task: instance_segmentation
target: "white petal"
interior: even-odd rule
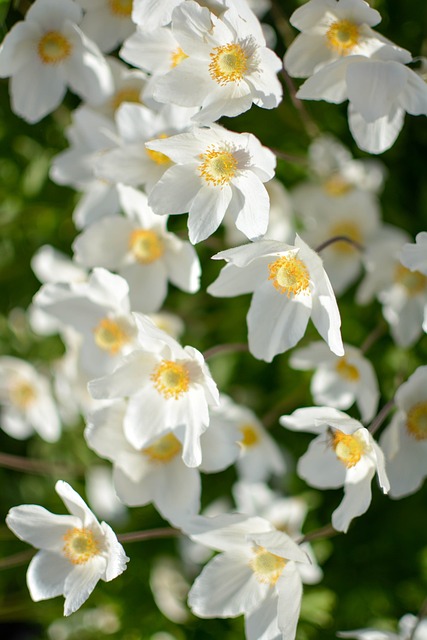
[[[70,573],[74,569],[74,565],[65,558],[60,555],[46,551],[40,551],[30,562],[27,573],[27,585],[32,599],[37,602],[58,596],[64,593],[64,589],[65,581]]]
[[[302,583],[296,567],[293,562],[289,562],[285,567],[277,583],[277,588],[279,596],[278,609],[278,625],[282,633],[283,639],[290,639],[295,637],[299,617],[302,595]]]
[[[344,497],[338,508],[332,513],[332,525],[338,531],[347,532],[350,523],[352,519],[366,512],[369,507],[371,500],[371,482],[374,471],[373,469],[356,483],[346,481],[344,488]],[[349,469],[349,475],[354,469]]]
[[[63,535],[70,529],[81,526],[81,520],[72,515],[59,515],[53,514],[42,507],[37,505],[24,505],[11,508],[6,519],[7,525],[15,534],[19,538],[38,548],[53,551],[60,551],[63,546]]]
[[[101,577],[105,571],[106,560],[103,556],[95,556],[85,564],[81,565],[75,565],[72,572],[68,576],[65,581],[64,590],[65,601],[64,606],[64,615],[67,616],[76,611],[85,602],[92,592]]]
[[[359,148],[369,153],[376,154],[382,153],[391,147],[397,138],[403,126],[405,111],[401,108],[397,108],[386,115],[374,121],[369,123],[365,121],[361,114],[354,110],[350,103],[348,114],[350,130]]]

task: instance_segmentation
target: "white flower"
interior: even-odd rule
[[[134,29],[134,25],[131,19],[133,0],[78,0],[78,2],[85,10],[85,14],[81,24],[82,31],[98,45],[101,51],[106,52],[111,51],[121,44],[126,37],[132,33]]]
[[[411,614],[407,614],[399,620],[398,633],[395,633],[372,628],[362,629],[344,632],[340,632],[336,635],[341,638],[355,638],[358,640],[427,640],[427,620],[423,620]]]
[[[201,270],[196,252],[190,243],[182,241],[176,235],[166,231],[166,219],[155,215],[148,206],[145,194],[123,185],[118,185],[119,200],[125,216],[110,216],[94,223],[75,239],[73,246],[76,260],[88,267],[102,267],[116,271],[128,282],[131,307],[135,310],[150,313],[158,310],[165,300],[169,281],[182,290],[193,293],[198,290]]]
[[[385,454],[387,462],[387,470],[390,480],[390,495],[394,498],[400,498],[412,494],[419,489],[427,475],[427,366],[421,366],[413,373],[405,383],[400,386],[395,395],[395,400],[398,411],[393,417],[390,424],[381,435],[380,442]]]
[[[104,522],[99,523],[96,518],[79,495],[65,481],[58,481],[54,488],[72,515],[55,515],[38,505],[22,505],[11,509],[6,519],[7,524],[17,537],[40,549],[30,563],[27,574],[27,583],[31,597],[35,601],[45,600],[59,595],[65,596],[64,613],[67,616],[76,611],[87,599],[100,579],[107,582],[115,578],[125,570],[128,559],[110,526]]]
[[[151,31],[160,26],[168,24],[171,20],[172,13],[175,7],[185,0],[134,0],[132,14],[132,19],[135,24],[143,26],[147,31]]]
[[[230,132],[216,124],[208,128],[200,128],[166,139],[153,141],[145,145],[150,149],[167,155],[177,165],[170,167],[149,194],[149,203],[157,215],[189,213],[188,224],[190,241],[194,244],[209,237],[217,228],[226,214],[232,217],[238,229],[251,239],[264,235],[268,225],[269,199],[264,183],[273,178],[276,161],[273,153],[261,145],[257,138],[251,134]]]
[[[162,102],[173,103],[189,107],[201,106],[201,110],[192,118],[204,124],[214,122],[224,115],[235,116],[249,109],[254,102],[257,106],[269,109],[276,108],[282,97],[281,85],[276,75],[281,68],[281,62],[274,52],[265,46],[265,40],[256,17],[252,13],[253,19],[242,18],[234,8],[230,8],[218,18],[207,9],[187,0],[174,10],[172,18],[172,29],[179,46],[187,57],[165,75],[157,78],[153,92],[154,98]]]
[[[102,465],[91,465],[87,470],[85,475],[86,485],[86,492],[89,504],[96,512],[101,517],[114,522],[121,522],[127,518],[127,510],[123,502],[119,500],[114,488],[111,470],[109,467]]]
[[[416,240],[415,244],[409,243],[404,245],[401,254],[400,260],[404,266],[412,271],[418,271],[427,276],[427,232],[421,232],[416,236]]]
[[[53,442],[59,440],[61,428],[57,409],[52,397],[48,380],[29,363],[17,358],[3,355],[0,359],[0,402],[3,406],[1,412],[1,428],[10,436],[19,439],[28,438],[35,430],[46,442]]]
[[[106,59],[112,75],[113,83],[113,90],[108,99],[93,109],[97,112],[102,114],[113,120],[116,112],[124,102],[142,104],[145,102],[145,94],[147,90],[148,80],[147,75],[142,71],[135,69],[129,69],[129,67],[114,57],[108,56]]]
[[[307,347],[293,351],[288,364],[295,369],[304,370],[317,369],[311,381],[311,391],[314,401],[318,405],[324,405],[339,409],[347,409],[356,402],[362,417],[363,422],[367,422],[373,418],[377,410],[380,395],[377,378],[373,366],[363,355],[360,349],[344,343],[345,355],[342,357],[336,357],[323,342],[314,342]]]
[[[191,588],[188,601],[193,612],[198,616],[206,618],[219,617],[234,617],[244,614],[247,640],[294,640],[298,621],[302,594],[302,586],[297,564],[310,562],[305,552],[283,532],[277,531],[266,519],[236,514],[231,514],[212,518],[194,517],[185,527],[185,531],[193,540],[221,552],[208,563]]]
[[[92,273],[87,282],[79,283],[54,283],[44,285],[34,299],[34,305],[61,322],[64,326],[72,328],[84,338],[80,353],[80,362],[84,371],[93,375],[101,375],[113,369],[121,355],[132,350],[136,333],[134,321],[130,313],[129,294],[128,284],[124,279],[101,268],[96,268]]]
[[[176,623],[181,624],[186,623],[190,617],[188,608],[185,603],[190,586],[183,574],[181,564],[177,559],[171,556],[157,556],[151,564],[150,577],[150,585],[156,605],[164,616]],[[169,634],[156,634],[151,640],[174,640],[173,636],[169,636]]]
[[[321,259],[297,234],[294,246],[270,240],[261,241],[221,252],[215,255],[213,259],[224,259],[229,263],[222,270],[218,278],[207,290],[213,295],[230,297],[254,291],[250,308],[247,317],[249,350],[257,358],[270,362],[275,356],[295,346],[304,334],[310,317],[321,335],[335,354],[339,356],[344,355],[340,330],[340,317],[334,294],[327,275],[323,268]]]
[[[348,58],[355,55],[368,57],[386,45],[395,46],[371,28],[381,21],[381,15],[363,0],[311,0],[300,7],[293,13],[290,19],[291,24],[302,32],[291,44],[288,48],[284,58],[284,65],[290,76],[307,77],[335,61]]]
[[[311,443],[308,450],[299,460],[297,468],[298,475],[312,486],[322,489],[344,487],[344,497],[340,505],[332,514],[332,525],[338,531],[346,532],[352,519],[365,513],[371,501],[371,480],[377,472],[380,485],[384,493],[388,492],[389,484],[385,469],[383,453],[368,431],[357,421],[340,411],[326,407],[310,407],[296,410],[292,415],[280,417],[280,422],[283,426],[295,431],[304,431],[318,435]]]
[[[110,399],[129,397],[124,422],[124,431],[127,439],[136,449],[141,449],[171,430],[178,436],[183,444],[183,460],[187,466],[195,467],[200,465],[202,458],[200,437],[209,425],[209,417],[208,406],[218,404],[218,391],[201,353],[189,346],[182,347],[170,336],[156,327],[149,318],[140,314],[133,314],[138,328],[137,345],[129,355],[123,358],[111,375],[92,381],[89,385],[89,390],[93,397]]]
[[[82,9],[72,0],[37,0],[29,8],[24,21],[18,22],[5,37],[0,49],[0,77],[11,77],[10,89],[13,111],[31,123],[37,122],[60,104],[68,86],[82,98],[93,104],[98,104],[110,94],[112,89],[112,80],[109,68],[98,48],[83,33],[77,25],[82,18]]]

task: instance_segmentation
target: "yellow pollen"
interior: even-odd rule
[[[123,103],[135,103],[142,104],[140,96],[141,90],[136,88],[129,87],[119,91],[117,91],[111,100],[111,106],[115,112]]]
[[[410,296],[414,296],[421,293],[427,289],[427,277],[419,271],[412,271],[400,264],[398,264],[395,271],[394,278],[395,282],[404,286]]]
[[[27,409],[35,400],[37,396],[36,392],[34,388],[30,383],[26,381],[21,380],[16,382],[11,387],[9,391],[9,398],[11,403],[16,407],[20,409]]]
[[[274,586],[280,577],[282,573],[287,561],[283,558],[269,552],[262,546],[256,546],[253,550],[254,554],[249,563],[250,567],[255,574],[257,580],[262,583]]]
[[[245,424],[241,426],[240,425],[239,430],[242,434],[242,439],[239,443],[244,447],[250,448],[257,445],[260,439],[259,435],[256,429],[253,425],[249,424]]]
[[[94,339],[97,346],[103,350],[108,352],[112,356],[117,354],[129,340],[129,336],[120,325],[116,322],[107,318],[103,318],[94,330]]]
[[[152,161],[159,165],[163,165],[171,163],[171,161],[169,157],[161,152],[149,149],[146,146],[146,152]],[[157,139],[166,139],[168,136],[165,134],[160,134]]]
[[[326,193],[330,196],[334,197],[338,197],[347,193],[352,189],[352,185],[345,180],[341,175],[337,174],[333,174],[323,183],[323,187]]]
[[[410,410],[407,415],[406,427],[410,435],[419,441],[427,439],[427,401],[426,401],[415,404]]]
[[[132,12],[132,0],[108,0],[109,7],[112,14],[120,18],[127,18],[131,16]]]
[[[149,264],[154,262],[161,258],[164,253],[164,247],[163,242],[157,233],[151,230],[137,229],[131,233],[129,242],[130,248],[137,261],[143,264]]]
[[[294,256],[283,256],[268,265],[270,274],[268,279],[273,281],[273,285],[281,294],[285,292],[288,298],[293,294],[296,295],[302,293],[309,294],[309,273],[304,262]]]
[[[71,55],[73,47],[70,41],[59,32],[55,31],[49,31],[40,40],[37,47],[39,56],[43,63],[48,64],[56,64],[61,62]]]
[[[360,37],[360,33],[358,25],[348,20],[343,19],[333,23],[328,30],[326,34],[327,42],[329,47],[337,52],[340,56],[345,56],[351,53],[354,47],[358,44]]]
[[[166,463],[172,460],[181,452],[182,448],[181,443],[171,432],[155,441],[152,445],[142,450],[142,453],[149,458],[152,462],[159,463]]]
[[[341,357],[338,361],[335,367],[339,375],[346,380],[352,382],[357,382],[360,378],[360,374],[356,366],[349,363],[345,357]]]
[[[184,60],[189,57],[187,56],[181,48],[177,48],[171,55],[171,68],[175,68],[177,66]]]
[[[223,186],[231,181],[234,177],[237,171],[238,163],[232,152],[224,148],[220,149],[208,148],[204,154],[200,154],[200,157],[203,162],[198,168],[200,175],[209,183],[215,186]]]
[[[172,361],[163,360],[156,368],[151,377],[151,378],[157,391],[163,395],[167,399],[173,398],[177,400],[180,396],[188,391],[190,382],[190,375],[187,367]]]
[[[330,430],[332,441],[332,447],[334,450],[338,459],[348,468],[354,467],[360,460],[365,451],[365,444],[360,438],[354,435],[349,435],[344,433],[339,430]]]
[[[63,552],[66,558],[73,564],[77,565],[86,563],[93,557],[99,554],[100,550],[99,545],[93,533],[90,529],[82,528],[83,529],[74,528],[68,530],[63,537],[65,543],[63,548]]]
[[[363,241],[363,237],[360,228],[357,224],[351,221],[344,221],[334,224],[329,230],[329,234],[331,237],[338,236],[347,236],[352,240],[361,244]],[[358,249],[348,242],[344,241],[337,241],[332,244],[331,247],[336,253],[347,255],[355,252]]]
[[[211,61],[209,67],[210,74],[212,79],[221,85],[225,85],[230,82],[234,82],[239,83],[245,75],[248,70],[248,57],[240,44],[236,43],[230,43],[230,44],[214,48],[210,54]]]

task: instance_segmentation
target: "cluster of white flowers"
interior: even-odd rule
[[[61,104],[68,87],[83,101],[71,114],[66,134],[70,147],[52,159],[50,178],[81,193],[72,217],[78,230],[71,259],[46,245],[33,258],[32,267],[41,284],[29,311],[31,327],[38,335],[60,334],[66,353],[50,370],[42,371],[13,356],[0,357],[0,396],[3,431],[22,440],[35,433],[50,443],[61,438],[61,424],[74,425],[82,414],[88,448],[112,463],[112,486],[122,504],[131,507],[153,504],[161,516],[195,542],[218,552],[189,589],[188,604],[199,617],[244,617],[247,640],[295,640],[304,583],[317,583],[323,574],[300,531],[307,507],[302,499],[274,493],[266,484],[272,475],[282,477],[292,464],[251,408],[220,394],[202,353],[193,346],[181,346],[184,321],[164,309],[172,286],[190,295],[199,292],[202,271],[195,245],[209,239],[223,223],[228,247],[211,256],[227,263],[206,292],[217,298],[253,294],[247,317],[249,353],[266,363],[294,348],[305,335],[310,318],[322,339],[291,352],[289,366],[297,370],[316,369],[310,387],[315,407],[299,408],[279,420],[288,429],[317,435],[295,467],[301,479],[319,489],[344,487],[344,499],[331,515],[334,530],[346,533],[352,520],[366,512],[371,502],[371,481],[376,474],[381,490],[396,499],[416,492],[427,474],[427,366],[420,366],[395,394],[397,411],[377,443],[373,436],[381,393],[375,370],[363,348],[343,343],[337,299],[363,276],[355,297],[360,305],[378,298],[393,341],[402,348],[411,347],[427,330],[427,232],[421,231],[412,245],[405,231],[381,222],[379,195],[387,172],[374,160],[357,160],[334,138],[320,135],[309,147],[307,179],[288,192],[275,176],[276,154],[251,133],[230,131],[217,121],[224,116],[235,117],[256,106],[270,111],[282,102],[281,61],[268,45],[259,17],[270,3],[234,0],[35,0],[22,20],[14,25],[0,46],[0,77],[9,77],[12,110],[31,124],[39,121]],[[306,79],[296,97],[339,103],[349,99],[349,127],[360,149],[377,155],[395,143],[406,113],[427,116],[427,84],[408,64],[412,55],[372,29],[382,18],[363,0],[310,0],[296,10],[289,22],[301,32],[286,50],[283,73]],[[64,594],[66,616],[78,610],[100,579],[108,582],[126,570],[127,556],[108,524],[99,521],[69,484],[59,480],[55,488],[72,515],[55,515],[34,504],[10,508],[7,526],[21,539],[40,549],[29,565],[27,580],[31,597],[37,601]],[[233,488],[238,512],[201,516],[201,473],[215,473],[235,465],[240,482]],[[188,240],[168,229],[168,217],[188,213]],[[407,636],[361,630],[342,634],[342,638],[402,638]],[[342,413],[355,403],[361,421]],[[117,50],[121,60],[103,55]]]

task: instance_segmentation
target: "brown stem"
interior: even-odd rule
[[[417,620],[408,639],[409,640],[413,640],[415,636],[417,630],[422,620],[426,617],[427,617],[427,598],[423,603],[421,607],[417,616]]]
[[[173,537],[183,535],[180,529],[170,528],[160,528],[142,531],[131,532],[117,535],[117,539],[122,543],[128,543],[148,540],[162,538]]]
[[[342,241],[346,242],[362,252],[364,251],[364,246],[360,243],[346,235],[338,235],[330,238],[319,245],[315,250],[318,254],[320,252],[332,244],[336,242]]]
[[[35,554],[36,550],[33,549],[20,552],[8,557],[0,559],[0,570],[11,568],[27,563]]]
[[[380,323],[367,337],[360,348],[361,352],[364,356],[371,347],[386,331],[386,326],[384,322]]]
[[[340,532],[335,530],[332,525],[333,524],[329,524],[325,526],[308,533],[301,538],[298,542],[300,544],[304,542],[308,542],[313,540],[332,537],[339,534]]]
[[[386,403],[371,423],[368,428],[369,431],[372,435],[378,430],[393,408],[395,404],[394,398]]]
[[[271,13],[274,18],[275,26],[283,41],[286,47],[290,47],[289,46],[294,38],[293,32],[290,26],[288,18],[284,12],[282,6],[278,0],[272,0],[271,5]]]
[[[298,112],[307,134],[310,138],[314,138],[320,134],[320,131],[317,125],[311,117],[302,101],[296,95],[297,91],[293,81],[285,69],[283,68],[281,72],[282,77],[287,88],[292,102],[295,108]]]
[[[205,360],[220,354],[230,352],[248,352],[248,345],[245,343],[226,343],[218,345],[206,350],[203,355]]]
[[[26,473],[41,475],[80,475],[77,469],[72,469],[61,463],[51,463],[40,460],[26,458],[9,454],[0,453],[0,467],[7,468]]]
[[[306,157],[300,156],[295,156],[287,153],[275,148],[271,147],[269,147],[270,149],[274,154],[277,158],[282,159],[288,162],[303,165],[307,165],[307,161]]]

